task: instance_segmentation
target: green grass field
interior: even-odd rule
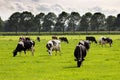
[[[12,57],[12,52],[15,48],[18,42],[19,36],[0,36],[0,80],[119,80],[120,76],[120,35],[107,35],[105,36],[110,37],[113,39],[113,43],[112,47],[108,47],[110,46],[108,45],[101,47],[100,45],[92,43],[84,62],[83,63],[81,67],[79,68],[76,67],[77,65],[75,61],[74,60],[74,54],[73,56],[74,49],[77,44],[81,39],[85,39],[85,35],[77,36],[68,36],[66,35],[69,41],[69,44],[67,44],[63,42],[61,44],[62,55],[60,57],[59,52],[57,56],[55,56],[55,52],[54,51],[52,56],[49,56],[47,52],[46,53],[46,48],[45,46],[47,42],[47,41],[51,39],[51,36],[40,36],[41,38],[41,42],[34,41],[36,42],[35,49],[35,54],[36,55],[32,56],[31,52],[28,51],[26,56],[23,52],[20,56],[19,53],[16,57]],[[92,35],[95,36],[97,40],[102,35]],[[37,36],[29,36],[34,40],[35,40]]]

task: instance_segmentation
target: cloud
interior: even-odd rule
[[[90,8],[87,8],[91,11],[96,12],[94,11],[98,12],[102,12],[104,10],[100,7],[97,6]]]
[[[64,9],[62,5],[58,4],[52,4],[54,5],[51,4],[44,3],[40,4],[37,6],[36,7],[37,12],[45,12],[43,13],[53,12],[57,14],[61,13]]]
[[[15,10],[21,11],[24,10],[24,6],[20,3],[15,3],[14,6]]]
[[[65,9],[59,4],[54,4],[56,5],[52,5],[51,8],[52,10],[58,12],[59,13]]]
[[[75,1],[71,0],[67,1],[63,0],[0,0],[0,16],[5,20],[9,18],[11,14],[12,15],[15,12],[29,11],[33,13],[35,15],[41,12],[47,13],[50,12],[54,12],[55,14],[59,14],[63,11],[65,11],[69,13],[71,13],[73,11],[78,12],[83,15],[84,14],[87,12],[91,12],[93,13],[97,12],[101,12],[105,14],[106,15],[115,15],[119,13],[120,9],[119,0],[115,0],[115,1],[110,0],[109,2],[105,0],[91,0],[93,1],[89,0],[73,0]],[[87,2],[90,1],[89,3]]]
[[[0,10],[6,11],[4,10],[7,9],[5,10],[9,9],[7,10],[13,10],[14,8],[12,5],[12,4],[5,0],[4,1],[2,0],[0,2]],[[10,4],[7,4],[8,3]]]
[[[50,11],[50,7],[49,4],[41,4],[36,7],[37,11],[49,12]]]
[[[31,0],[34,2],[39,2],[39,0]]]
[[[96,13],[94,12],[100,12],[106,15],[106,16],[111,15],[116,15],[116,12],[118,14],[120,12],[116,9],[103,7],[95,6],[96,7],[88,8],[88,11]]]

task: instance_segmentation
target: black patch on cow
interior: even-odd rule
[[[91,42],[97,43],[96,39],[94,39],[96,38],[92,36],[88,36],[87,35],[86,40],[92,41]]]
[[[53,45],[56,46],[58,44],[54,41],[52,41]]]
[[[48,43],[47,45],[46,43],[46,47],[49,51],[52,46],[52,44]]]
[[[67,38],[65,37],[59,37],[59,39],[62,43],[63,42],[69,43]]]

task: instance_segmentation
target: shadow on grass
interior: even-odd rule
[[[67,66],[63,68],[67,69],[68,67],[68,69],[73,68],[79,68],[81,67],[73,66]]]

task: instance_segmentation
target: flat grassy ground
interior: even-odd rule
[[[12,57],[12,52],[15,48],[18,42],[19,36],[0,36],[0,80],[119,80],[120,78],[120,35],[107,35],[105,36],[110,37],[113,39],[113,43],[112,47],[108,47],[110,46],[108,45],[101,47],[100,45],[92,43],[91,44],[90,50],[89,50],[85,60],[80,68],[75,67],[78,66],[74,60],[74,54],[73,56],[74,49],[77,44],[81,39],[85,39],[85,35],[77,36],[72,36],[65,36],[68,38],[69,42],[69,44],[67,44],[63,42],[61,44],[62,55],[60,57],[59,52],[57,56],[55,56],[55,52],[54,51],[52,56],[49,56],[47,52],[46,51],[46,45],[47,41],[51,39],[51,36],[40,36],[41,40],[40,42],[34,41],[36,42],[35,49],[35,56],[33,56],[32,57],[31,52],[28,51],[26,56],[23,52],[20,56],[19,53],[16,57]],[[29,37],[36,41],[36,37],[38,36],[31,36]],[[92,35],[95,36],[97,40],[102,35]]]

